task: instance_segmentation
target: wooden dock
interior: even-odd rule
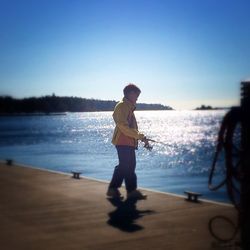
[[[121,202],[108,200],[105,195],[108,184],[104,182],[92,180],[87,178],[73,179],[71,176],[22,166],[0,164],[0,250],[54,250],[117,249],[121,250],[126,249],[168,249],[192,250],[221,249],[237,249],[232,247],[225,248],[225,243],[221,243],[212,237],[208,229],[209,222],[214,216],[221,215],[226,216],[236,223],[237,219],[237,212],[232,206],[203,201],[198,203],[188,202],[182,197],[147,190],[143,191],[149,196],[147,200],[135,202],[127,201]],[[227,236],[231,234],[232,228],[226,223],[219,223],[215,229]]]

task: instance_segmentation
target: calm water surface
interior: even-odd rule
[[[106,180],[110,180],[114,167],[117,163],[116,151],[111,141],[114,125],[112,118],[112,112],[95,112],[91,113],[69,113],[64,116],[32,116],[0,117],[0,159],[12,158],[18,162],[48,169],[69,172],[77,169],[87,176]],[[147,136],[163,143],[153,143],[153,151],[147,151],[141,143],[137,152],[137,173],[139,186],[180,194],[183,194],[183,190],[188,189],[203,193],[204,198],[227,202],[227,196],[224,189],[214,192],[209,191],[207,187],[208,176],[214,154],[217,136],[221,121],[226,111],[135,111],[140,130]],[[217,172],[217,181],[223,178],[224,174],[221,167]],[[223,155],[219,163],[223,165]]]

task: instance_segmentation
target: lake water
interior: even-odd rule
[[[74,170],[79,170],[86,176],[110,181],[114,168],[117,163],[117,157],[115,148],[111,143],[114,124],[112,117],[112,112],[88,112],[86,113],[70,113],[60,116],[26,116],[0,117],[0,159],[12,158],[17,162],[51,170],[62,171],[68,173]],[[207,183],[210,169],[214,155],[217,137],[221,121],[226,112],[224,109],[216,111],[135,111],[140,131],[147,136],[162,143],[152,143],[153,151],[146,150],[140,143],[137,153],[137,167],[138,185],[142,187],[179,194],[183,194],[184,189],[203,193],[203,198],[228,202],[227,194],[224,188],[214,192],[209,191]],[[223,166],[223,155],[219,162],[220,167],[216,174],[217,182],[224,177]]]

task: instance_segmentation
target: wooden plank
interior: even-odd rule
[[[55,250],[112,249],[200,249],[215,249],[215,244],[220,244],[209,233],[208,226],[210,219],[221,214],[228,217],[236,224],[237,214],[233,207],[205,202],[199,203],[190,203],[179,197],[145,190],[144,193],[148,195],[148,199],[136,202],[120,201],[109,201],[105,195],[108,184],[83,178],[76,182],[70,175],[65,175],[14,165],[11,168],[4,164],[0,164],[0,250],[45,250]],[[231,229],[226,225],[219,225],[218,230],[230,235]],[[125,195],[125,189],[120,191]]]

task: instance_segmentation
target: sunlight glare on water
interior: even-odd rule
[[[212,155],[213,154],[221,119],[225,111],[164,111],[154,111],[140,112],[142,111],[136,113],[140,128],[148,137],[160,142],[162,143],[152,143],[154,147],[153,152],[150,157],[156,157],[158,154],[159,161],[155,160],[156,167],[167,168],[177,168],[183,172],[200,173],[207,172],[210,165]]]

